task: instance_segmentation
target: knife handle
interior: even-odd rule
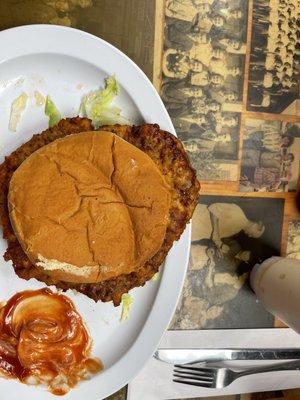
[[[300,360],[296,360],[292,361],[283,363],[278,363],[274,365],[259,367],[241,371],[240,372],[236,372],[236,377],[240,377],[253,374],[269,372],[275,371],[292,370],[299,370],[300,368]]]

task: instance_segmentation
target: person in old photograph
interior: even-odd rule
[[[249,120],[249,118],[246,122],[241,164],[241,172],[240,191],[295,191],[299,172],[300,146],[300,140],[297,135],[300,124],[294,123],[286,123],[279,121]]]
[[[243,77],[247,20],[247,7],[245,3],[239,0],[231,4],[222,0],[167,0],[165,11],[166,15],[162,70],[161,96],[171,117],[178,135],[183,142],[191,157],[194,166],[197,170],[199,179],[219,179],[235,180],[237,176],[237,166],[240,122],[239,112],[242,99]]]
[[[295,113],[296,107],[292,108],[292,104],[299,101],[300,93],[300,73],[299,54],[300,14],[298,0],[284,0],[283,4],[280,0],[254,0],[253,11],[252,44],[250,57],[247,106],[248,110],[275,113]]]
[[[190,123],[199,121],[199,124],[190,124],[188,132],[180,131],[182,124],[178,125],[177,133],[179,134],[196,170],[200,179],[211,179],[230,180],[231,176],[228,176],[227,172],[222,169],[222,165],[218,164],[218,160],[222,161],[225,165],[231,165],[237,158],[238,149],[239,123],[239,115],[235,113],[218,113],[218,111],[213,112],[208,109],[205,114],[191,116],[189,119]],[[215,108],[216,103],[211,103],[208,107]],[[182,122],[186,121],[186,118],[181,118]]]
[[[198,204],[194,213],[194,216],[197,221],[193,226],[192,239],[192,243],[200,244],[204,241],[206,244],[210,241],[211,246],[216,249],[221,256],[229,251],[228,245],[223,241],[238,234],[242,231],[249,237],[258,238],[263,234],[265,228],[262,222],[252,221],[247,218],[240,206],[234,203],[213,203],[209,205]]]

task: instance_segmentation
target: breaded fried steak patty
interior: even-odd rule
[[[11,260],[16,274],[23,279],[35,278],[49,285],[55,285],[63,290],[74,289],[97,301],[113,301],[116,306],[120,303],[122,294],[137,286],[141,286],[155,274],[164,260],[174,241],[178,240],[191,217],[198,200],[199,185],[193,168],[180,141],[170,133],[160,130],[158,125],[146,124],[138,126],[119,125],[103,126],[99,130],[111,132],[143,151],[153,161],[168,185],[170,192],[170,204],[164,239],[158,251],[149,259],[135,270],[128,273],[122,273],[118,276],[93,283],[81,283],[67,282],[37,266],[31,262],[23,250],[11,225],[7,201],[10,182],[14,171],[33,153],[44,146],[56,140],[72,134],[77,134],[94,130],[89,119],[76,117],[69,119],[61,120],[58,125],[34,136],[31,140],[21,146],[5,159],[0,168],[0,183],[1,187],[0,204],[1,223],[3,227],[3,237],[7,240],[8,246],[4,256],[6,261]]]

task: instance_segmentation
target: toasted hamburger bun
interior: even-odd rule
[[[152,159],[144,152],[111,132],[103,131],[90,131],[64,137],[42,147],[30,155],[13,174],[9,185],[8,202],[10,219],[15,233],[24,251],[33,264],[55,280],[77,283],[93,283],[105,281],[137,270],[156,254],[161,247],[165,237],[168,221],[171,197],[169,185]]]

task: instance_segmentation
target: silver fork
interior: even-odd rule
[[[206,367],[197,367],[194,365],[174,365],[174,382],[209,388],[223,388],[229,385],[238,378],[249,375],[268,372],[290,370],[300,370],[300,360],[295,360],[289,362],[279,363],[267,366],[253,368],[237,372],[228,368]]]

